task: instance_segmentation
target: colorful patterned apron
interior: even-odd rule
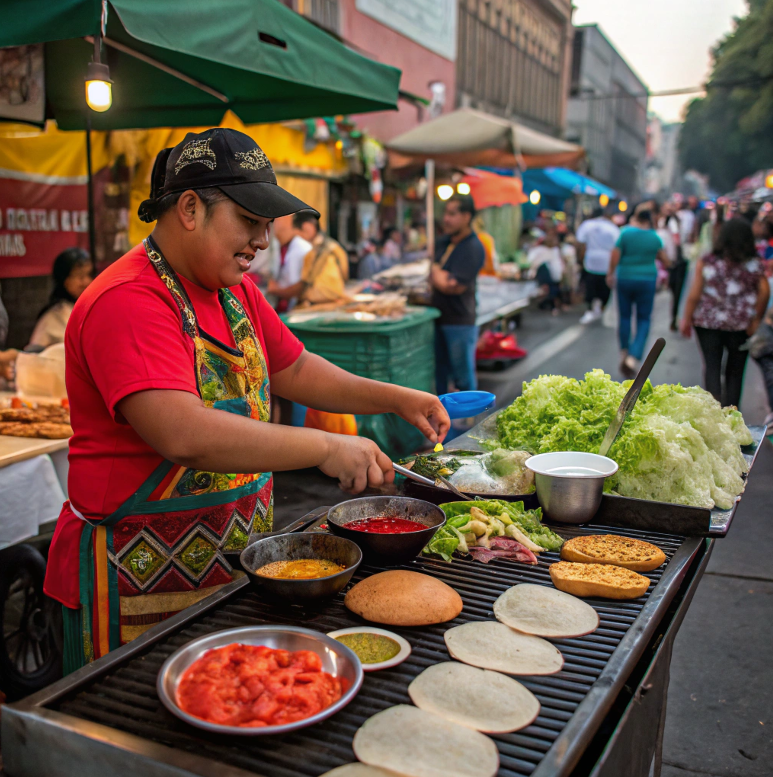
[[[85,521],[80,548],[80,587],[84,662],[91,661],[131,640],[165,618],[197,602],[232,580],[232,569],[223,552],[243,550],[251,533],[273,528],[272,473],[225,474],[197,471],[164,460],[143,484],[118,510],[98,523]],[[234,336],[236,350],[218,341],[199,329],[194,310],[183,285],[149,237],[144,243],[149,259],[180,309],[185,334],[194,340],[195,368],[199,393],[206,406],[267,422],[271,414],[268,371],[261,344],[241,302],[227,289],[218,290],[219,299]]]

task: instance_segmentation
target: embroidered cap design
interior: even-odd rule
[[[238,160],[241,167],[247,169],[256,171],[267,167],[271,167],[270,163],[266,155],[257,145],[255,148],[245,152],[235,152],[234,156]]]
[[[211,170],[214,170],[217,165],[217,161],[215,153],[211,150],[210,146],[211,138],[199,139],[191,141],[185,145],[175,165],[175,174],[179,174],[180,170],[186,166],[195,163],[199,163],[203,164]]]

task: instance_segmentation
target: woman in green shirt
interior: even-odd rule
[[[630,378],[636,374],[648,338],[657,282],[657,258],[667,267],[668,263],[662,241],[653,228],[651,212],[643,209],[631,219],[630,225],[622,230],[612,253],[607,280],[609,287],[616,285],[619,315],[619,338],[622,355],[620,369],[625,377]],[[631,342],[631,320],[634,307],[636,311],[636,329],[634,338]]]

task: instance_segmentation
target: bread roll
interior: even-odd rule
[[[428,575],[405,570],[392,570],[373,575],[357,584],[345,595],[345,606],[368,621],[397,626],[415,626],[435,624],[453,620],[461,611],[463,606],[462,599],[456,591],[441,581]]]
[[[551,565],[549,571],[554,585],[560,590],[578,597],[598,597],[614,599],[635,599],[645,594],[651,582],[648,578],[631,570],[612,565],[591,563],[587,564],[562,561]]]
[[[607,535],[591,535],[575,537],[564,543],[561,550],[561,557],[564,561],[587,563],[609,564],[640,572],[651,571],[662,565],[666,560],[666,554],[654,544],[631,538],[609,534]]]

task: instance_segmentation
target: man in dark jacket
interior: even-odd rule
[[[485,249],[471,226],[476,212],[472,197],[457,195],[448,200],[443,219],[444,234],[437,242],[434,261],[431,267],[430,281],[433,289],[432,305],[440,310],[441,316],[436,322],[436,389],[439,395],[448,391],[449,376],[458,390],[475,390],[477,386],[475,355],[478,332],[476,324],[476,279],[485,262]]]

